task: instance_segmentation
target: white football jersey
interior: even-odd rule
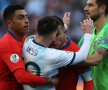
[[[69,63],[74,61],[75,56],[73,55],[76,55],[72,52],[68,52],[54,49],[45,47],[36,42],[35,41],[34,39],[30,39],[26,41],[24,45],[23,51],[23,55],[25,59],[24,61],[25,63],[25,67],[26,65],[27,71],[29,71],[31,73],[44,77],[51,78],[51,77],[56,75],[58,72],[58,68],[68,65]],[[45,86],[44,89],[41,90],[47,90],[49,89],[45,89]],[[46,88],[49,88],[48,85]],[[40,90],[40,89],[41,88],[37,89]],[[36,88],[35,90],[37,90]]]
[[[26,67],[31,66],[29,67],[33,69],[30,70],[30,72],[35,74],[41,76],[49,78],[57,74],[58,72],[58,68],[68,65],[71,61],[72,62],[74,63],[75,53],[71,52],[70,52],[59,50],[54,49],[45,47],[36,42],[35,41],[34,39],[30,39],[26,42],[25,42],[23,50],[23,55],[25,60],[24,60]]]
[[[66,51],[59,50],[51,48],[48,48],[38,43],[33,39],[29,39],[24,43],[23,52],[23,56],[25,60],[24,59],[25,65],[26,67],[28,72],[44,77],[48,78],[52,78],[51,77],[56,75],[57,73],[58,75],[58,68],[65,66],[69,64],[72,64],[70,65],[78,63],[85,60],[82,59],[84,59],[81,54],[81,53],[83,54],[82,52],[78,53]],[[47,87],[39,87],[33,88],[31,87],[32,89],[30,90],[50,90],[48,89],[52,87],[49,86],[45,86]],[[85,53],[88,53],[89,50],[85,50],[88,51]],[[80,61],[80,56],[82,57]],[[84,48],[83,46],[82,50],[83,52],[83,47]],[[90,40],[87,41],[90,42]],[[87,45],[90,46],[90,45],[91,44]],[[87,56],[87,54],[85,55]]]

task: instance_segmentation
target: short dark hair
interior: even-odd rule
[[[105,15],[107,15],[108,13],[108,0],[96,0],[96,2],[99,6],[104,5],[106,5]]]
[[[64,22],[63,21],[60,17],[56,16],[51,16],[54,18],[55,18],[59,25],[62,25],[64,28]]]
[[[44,17],[39,19],[37,26],[37,31],[39,35],[47,35],[51,33],[56,31],[58,24],[55,19],[50,16],[46,16]]]
[[[10,5],[4,9],[3,16],[4,20],[7,20],[12,18],[14,13],[16,10],[21,10],[25,8],[18,4],[16,5]]]

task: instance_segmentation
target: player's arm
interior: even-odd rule
[[[63,51],[61,53],[61,50],[55,50],[55,52],[59,54],[56,54],[56,56],[56,57],[61,57],[59,59],[59,61],[58,58],[56,58],[58,60],[54,60],[55,61],[57,65],[55,65],[59,68],[67,65],[72,65],[77,64],[86,60],[90,47],[92,38],[92,35],[91,34],[93,30],[93,22],[90,18],[85,20],[81,23],[82,27],[84,27],[84,30],[86,34],[84,34],[84,41],[79,51],[77,52],[71,52],[67,51],[69,52]],[[50,53],[50,54],[51,55],[55,55],[53,54],[51,54],[52,53],[53,53],[51,49]]]
[[[33,74],[31,74],[26,71],[24,70],[26,69],[18,69],[14,71],[14,74],[17,80],[20,84],[24,84],[33,86],[37,86],[50,85],[56,85],[58,83],[58,79],[57,78],[53,78],[49,80],[50,79],[46,79],[39,76],[37,76]]]
[[[15,48],[11,50],[11,48],[3,47],[4,48],[2,53],[0,54],[4,56],[3,59],[4,62],[13,74],[18,82],[21,84],[25,84],[35,86],[42,86],[47,84],[55,84],[55,82],[53,83],[54,79],[52,82],[52,80],[48,80],[45,78],[40,77],[29,73],[25,70],[24,61],[23,63],[22,56],[17,52],[16,53],[12,50],[16,50],[17,51],[16,48]],[[14,45],[15,44],[10,45],[12,46],[13,48],[14,46],[11,45]],[[6,46],[5,44],[4,46]]]
[[[93,54],[95,55],[89,55],[86,60],[86,63],[91,65],[95,65],[99,64],[108,53],[107,49],[102,47],[99,47],[95,53]]]
[[[79,51],[77,52],[76,53],[75,59],[73,63],[74,64],[80,63],[81,62],[85,60],[83,59],[86,59],[90,48],[92,36],[91,34],[93,30],[93,22],[90,18],[88,19],[87,19],[82,22],[81,21],[81,26],[84,32],[84,33],[88,33],[88,36],[86,36],[87,34],[84,35],[84,41]],[[90,35],[91,35],[91,36],[90,37]]]

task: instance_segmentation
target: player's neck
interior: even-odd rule
[[[102,17],[98,19],[95,23],[96,29],[96,33],[98,34],[101,30],[105,24],[107,20],[107,18],[106,17]]]
[[[42,45],[46,47],[50,47],[49,46],[51,42],[49,39],[45,39],[44,37],[38,36],[35,38],[36,42],[37,42]]]
[[[19,34],[13,30],[9,29],[9,30],[17,40],[17,41],[21,42],[23,39],[25,35],[21,34]]]

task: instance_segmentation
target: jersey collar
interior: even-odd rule
[[[45,47],[45,46],[35,41],[35,39],[31,40],[33,41],[33,43],[43,47]]]
[[[11,35],[12,37],[18,41],[18,39],[17,38],[11,30],[7,30],[7,33]]]
[[[71,42],[69,38],[67,36],[67,40],[68,40],[65,46],[61,48],[61,50],[68,47],[69,46]]]

